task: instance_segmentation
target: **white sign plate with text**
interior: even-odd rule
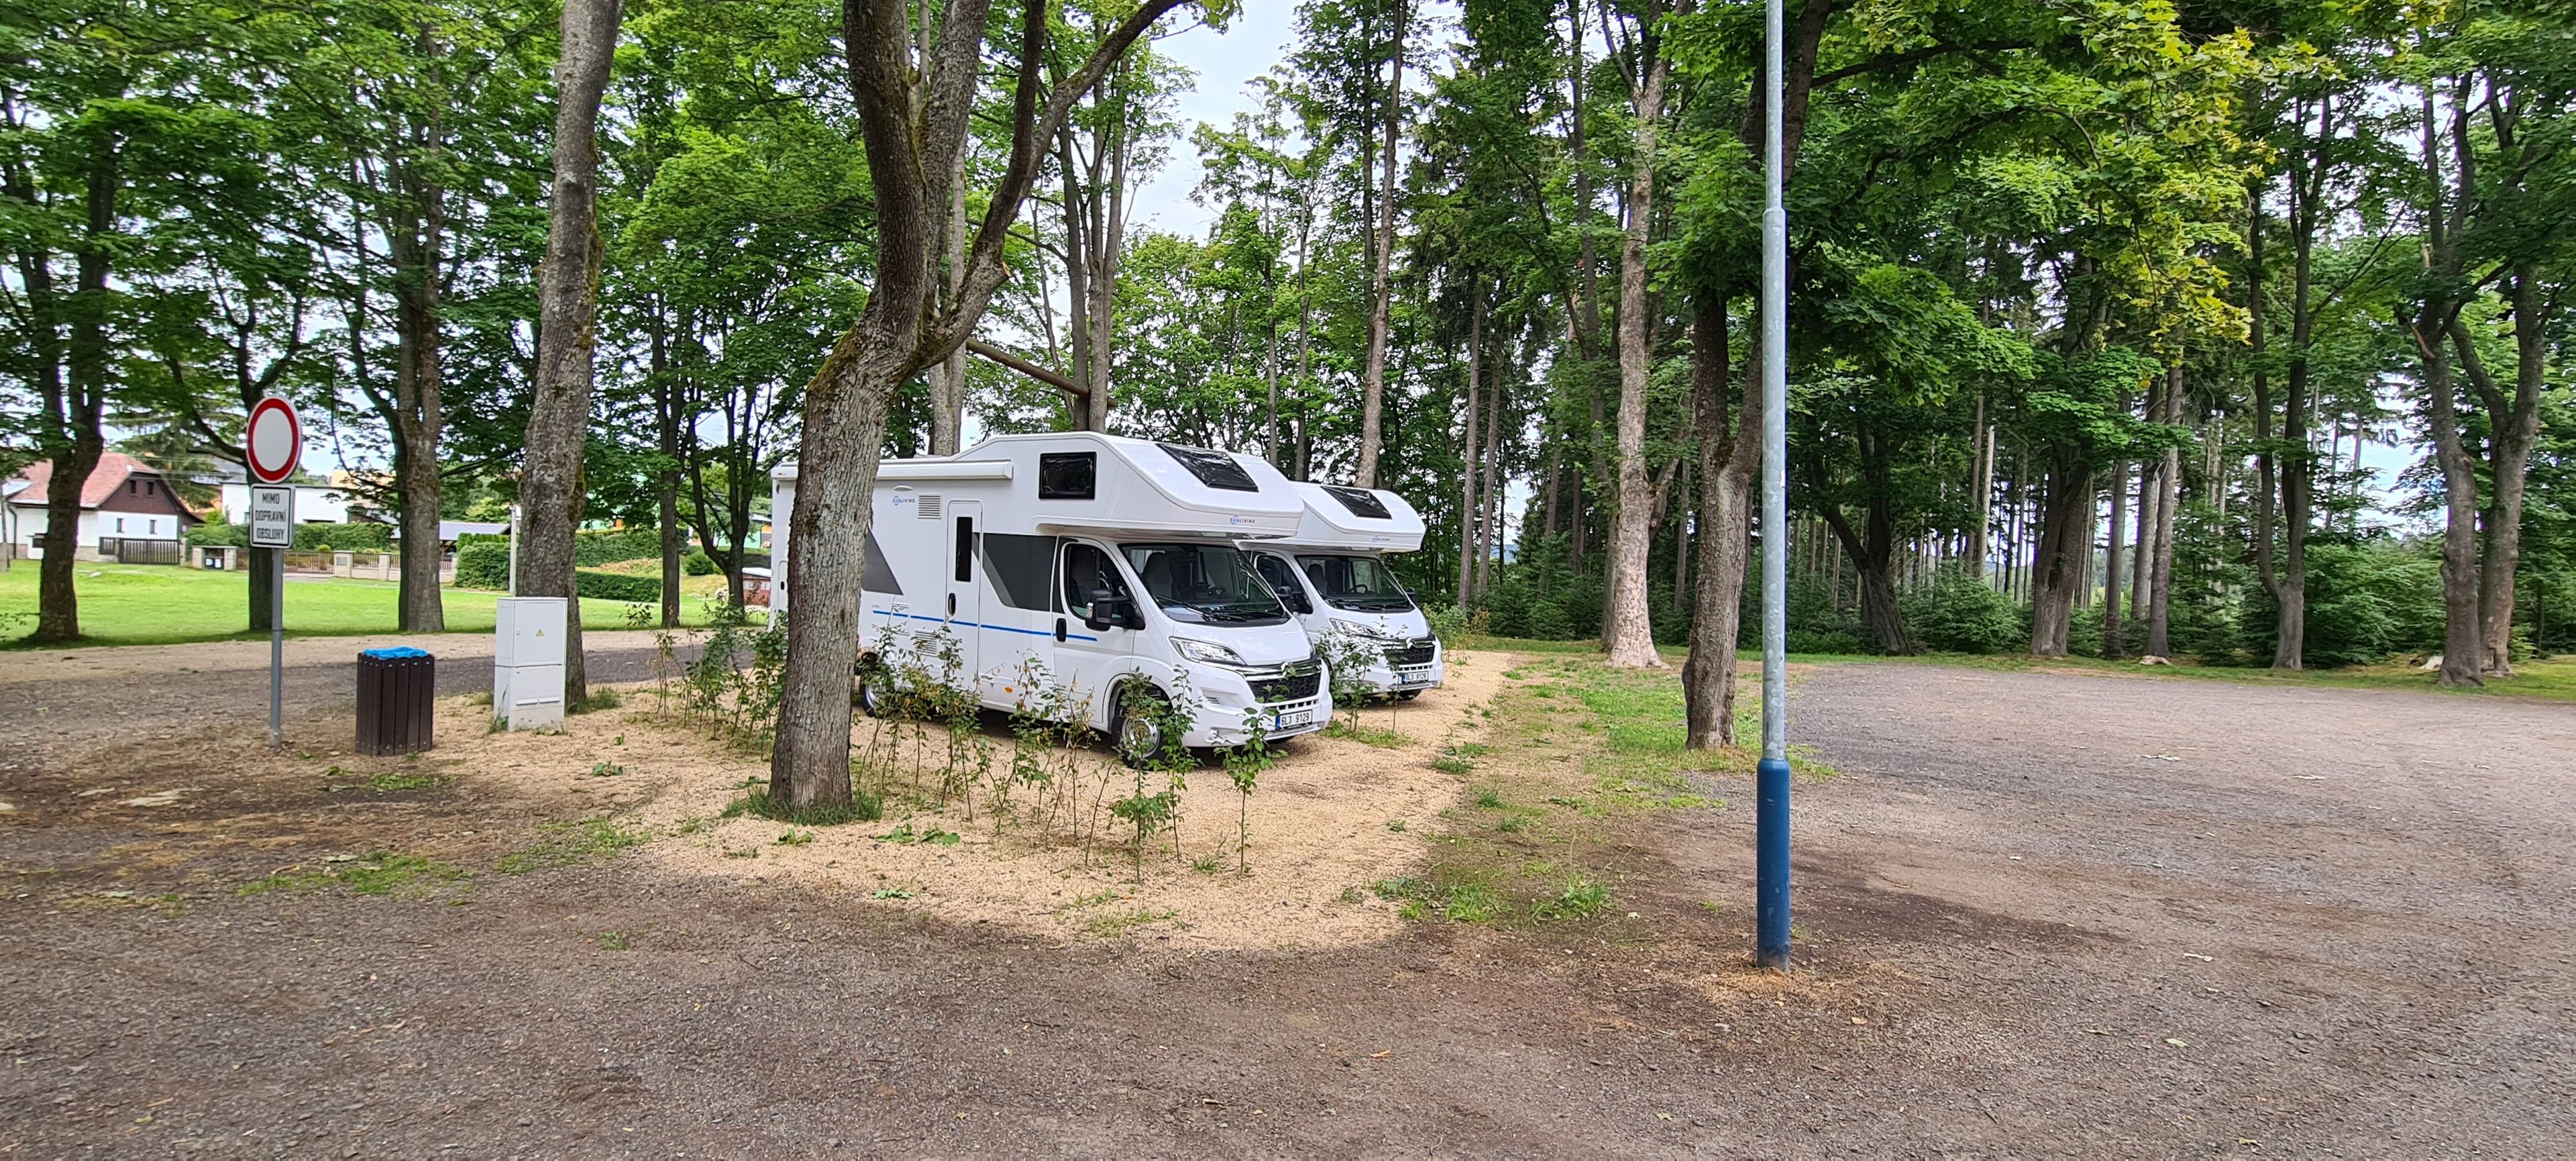
[[[254,486],[249,489],[249,541],[251,546],[261,548],[292,548],[294,540],[291,487]]]

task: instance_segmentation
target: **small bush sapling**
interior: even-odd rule
[[[1268,744],[1268,718],[1258,705],[1245,709],[1244,719],[1245,743],[1228,751],[1225,758],[1225,769],[1239,796],[1238,839],[1238,873],[1248,875],[1248,803],[1260,774],[1274,763]]]

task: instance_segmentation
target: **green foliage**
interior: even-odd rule
[[[239,887],[238,894],[252,895],[276,892],[302,893],[337,887],[362,895],[416,896],[432,892],[443,885],[470,880],[470,875],[462,870],[431,859],[388,851],[375,851],[357,858],[339,857],[326,861],[319,868],[296,868],[277,872]]]
[[[455,587],[496,591],[506,591],[509,580],[510,550],[506,543],[487,543],[461,545],[457,552],[453,583]]]
[[[719,569],[714,559],[702,550],[693,549],[682,558],[682,570],[686,576],[707,576],[716,574]]]
[[[1943,567],[1931,583],[1904,593],[1903,608],[1909,626],[1925,647],[1938,651],[1982,654],[2014,651],[2028,646],[2027,631],[2013,602],[1983,579],[1971,576],[1962,568]]]
[[[387,524],[360,522],[344,524],[297,524],[295,532],[295,548],[304,551],[386,551],[392,548],[392,526]]]
[[[496,865],[501,872],[514,875],[542,869],[575,865],[614,855],[647,842],[651,834],[639,827],[628,827],[612,817],[602,816],[566,823],[540,824],[540,838],[530,847],[502,858]]]
[[[592,566],[659,557],[660,551],[660,535],[658,529],[647,527],[620,529],[584,530],[574,535],[575,562],[577,566]]]
[[[194,546],[217,546],[248,547],[248,529],[246,525],[232,524],[217,520],[210,520],[204,523],[188,528],[182,538],[185,543]]]
[[[635,602],[658,602],[662,595],[661,577],[657,576],[642,576],[583,569],[575,572],[577,592],[584,598]]]

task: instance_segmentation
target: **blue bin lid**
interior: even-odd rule
[[[405,646],[364,650],[359,656],[370,659],[385,660],[424,658],[432,656],[427,652],[419,648]]]

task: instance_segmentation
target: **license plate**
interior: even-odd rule
[[[1396,684],[1399,688],[1417,686],[1428,685],[1430,681],[1429,675],[1399,675]]]
[[[1274,729],[1305,726],[1312,722],[1312,710],[1299,710],[1301,711],[1285,712],[1274,715]]]

